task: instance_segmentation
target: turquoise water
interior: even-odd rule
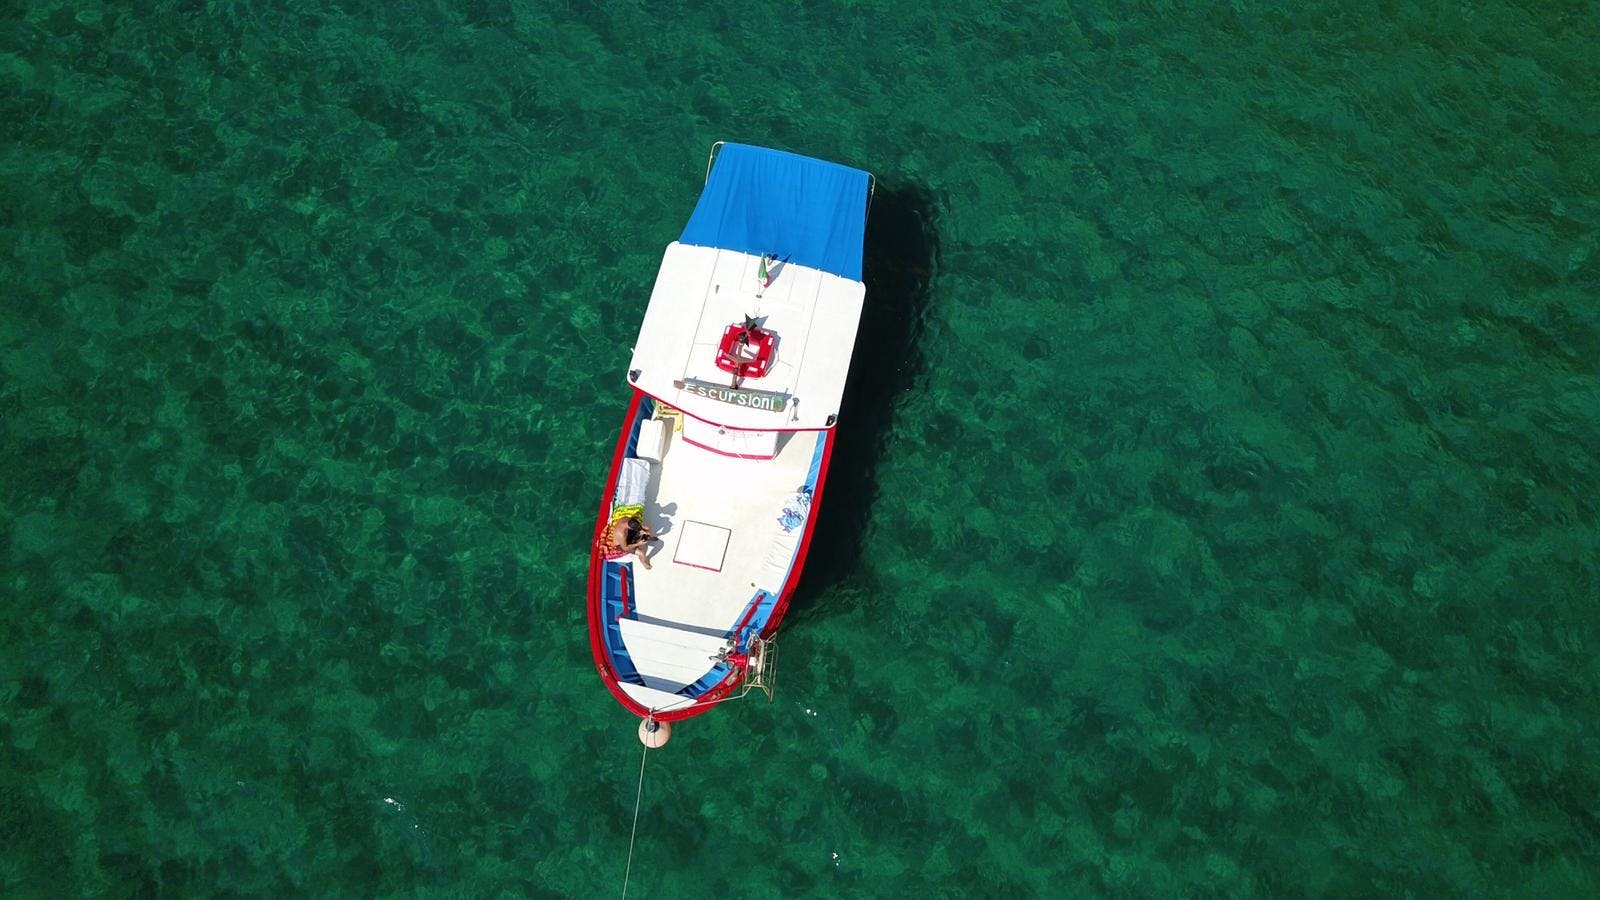
[[[113,4],[10,4],[0,16],[0,579],[0,892],[7,894],[603,895],[621,890],[640,761],[632,720],[599,684],[583,630],[585,547],[626,403],[621,373],[662,249],[687,219],[714,139],[767,144],[869,168],[881,179],[868,251],[869,319],[894,336],[854,379],[812,563],[785,627],[776,702],[745,701],[685,723],[648,764],[632,878],[638,896],[1600,895],[1600,459],[1600,115],[1600,13],[1595,4],[987,4],[651,6],[252,2]]]

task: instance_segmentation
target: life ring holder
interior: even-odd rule
[[[747,322],[727,325],[720,342],[716,362],[718,368],[739,378],[760,378],[769,373],[776,357],[777,334],[769,330]]]

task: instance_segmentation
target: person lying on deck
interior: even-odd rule
[[[601,540],[603,555],[608,560],[617,559],[634,553],[647,569],[653,568],[645,549],[650,542],[659,540],[639,516],[629,514],[632,510],[620,509],[614,512],[613,520]]]

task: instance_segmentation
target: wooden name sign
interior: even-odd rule
[[[673,381],[674,387],[707,398],[744,407],[766,411],[780,412],[785,409],[788,396],[781,393],[762,391],[741,388],[737,389],[691,378]]]

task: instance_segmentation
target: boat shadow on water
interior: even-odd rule
[[[894,401],[920,381],[925,367],[920,341],[939,263],[938,204],[933,194],[917,183],[878,183],[867,220],[863,261],[865,301],[818,519],[803,574],[791,604],[791,616],[802,620],[827,612],[816,607],[816,598],[848,577],[859,563],[870,511],[877,500],[876,470],[892,425]]]

